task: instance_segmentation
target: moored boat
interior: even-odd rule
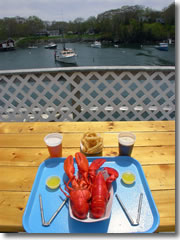
[[[66,48],[64,47],[62,51],[58,52],[60,53],[58,55],[56,50],[55,53],[55,60],[59,62],[71,64],[77,64],[77,55],[74,51],[74,50],[70,48]]]
[[[97,48],[101,48],[101,42],[97,41],[95,41],[92,45],[91,43],[91,47]]]
[[[39,47],[36,46],[28,46],[29,49],[35,49]]]
[[[9,40],[0,43],[0,51],[5,51],[14,50],[15,48],[15,44],[14,40],[10,39],[7,39]]]
[[[57,44],[54,43],[50,43],[44,47],[47,49],[53,49],[57,48]]]
[[[154,47],[157,49],[163,51],[168,51],[168,43],[158,43],[160,44]]]

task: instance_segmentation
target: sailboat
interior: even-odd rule
[[[65,44],[64,42],[63,50],[61,50],[58,54],[56,50],[55,52],[55,60],[59,62],[73,64],[77,64],[77,55],[72,48],[67,48],[66,49]]]

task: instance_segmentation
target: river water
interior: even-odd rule
[[[170,45],[168,51],[158,51],[155,47],[151,45],[135,46],[122,47],[121,44],[117,49],[113,46],[102,46],[102,48],[92,48],[89,43],[67,43],[65,47],[73,48],[78,55],[77,62],[77,66],[141,66],[175,66],[175,47]],[[54,49],[45,49],[43,45],[37,48],[31,49],[28,48],[24,49],[19,48],[14,51],[6,52],[0,52],[0,70],[26,69],[37,68],[49,68],[69,66],[71,65],[65,65],[54,61]],[[58,49],[62,49],[62,44],[58,44]]]

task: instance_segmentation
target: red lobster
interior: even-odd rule
[[[106,210],[106,206],[110,196],[109,190],[111,186],[111,183],[119,176],[118,172],[114,169],[113,168],[105,167],[104,170],[106,170],[109,176],[106,180],[106,182],[102,173],[103,172],[99,172],[96,176],[92,187],[91,208],[91,213],[92,217],[96,218],[100,218],[104,216]]]
[[[110,195],[107,188],[106,183],[104,179],[104,177],[101,172],[99,172],[96,177],[92,188],[92,192],[91,209],[91,213],[92,217],[97,218],[98,218],[102,217],[105,213],[107,203]]]
[[[75,154],[75,158],[78,168],[78,177],[75,176],[75,172],[73,156],[71,155],[66,158],[64,162],[64,169],[69,179],[67,183],[64,184],[66,185],[65,190],[70,194],[68,195],[60,188],[65,195],[70,198],[70,201],[72,209],[73,215],[78,218],[82,219],[86,219],[89,209],[89,203],[91,199],[91,215],[95,218],[99,218],[103,216],[105,212],[107,203],[110,195],[109,190],[112,182],[118,177],[118,173],[115,169],[106,167],[104,168],[107,172],[109,177],[105,181],[104,177],[100,171],[97,175],[97,171],[106,160],[104,159],[97,159],[92,162],[90,166],[88,165],[88,161],[84,154],[79,152]],[[70,182],[72,185],[72,187],[69,186]]]
[[[69,180],[66,184],[65,182],[66,187],[65,190],[70,193],[68,195],[60,188],[65,195],[70,198],[70,201],[72,209],[73,215],[77,217],[77,218],[84,219],[86,218],[89,210],[89,203],[91,196],[92,183],[91,179],[93,179],[96,171],[105,161],[105,159],[99,159],[94,163],[90,166],[90,170],[92,177],[88,178],[89,168],[88,161],[86,157],[81,153],[77,153],[75,154],[75,158],[78,168],[78,177],[74,176],[75,172],[73,156],[71,155],[66,158],[64,162],[64,169],[69,179]],[[71,181],[72,187],[68,186]]]

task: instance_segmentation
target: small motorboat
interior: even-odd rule
[[[101,42],[97,41],[95,41],[92,45],[91,43],[91,47],[97,48],[101,48]]]
[[[39,47],[36,46],[28,46],[29,49],[35,49]]]
[[[162,51],[168,51],[168,43],[159,43],[159,45],[156,45],[155,48]]]
[[[57,48],[57,44],[54,43],[50,43],[44,47],[47,49],[53,49]]]
[[[77,55],[74,51],[74,50],[70,48],[65,48],[64,46],[63,50],[60,51],[58,55],[56,50],[55,53],[55,60],[59,62],[71,64],[77,64]]]

